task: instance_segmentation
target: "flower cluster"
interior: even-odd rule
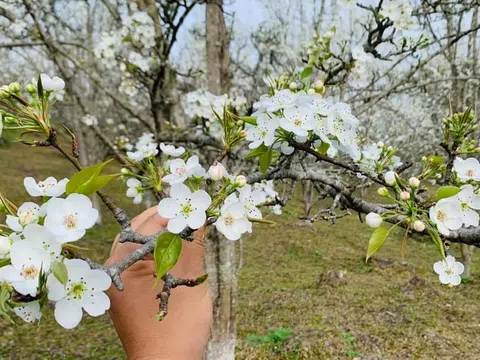
[[[185,160],[180,158],[168,160],[166,164],[167,173],[161,180],[171,186],[168,198],[162,199],[157,207],[159,215],[169,220],[168,225],[168,232],[179,234],[188,227],[193,230],[200,228],[206,223],[207,219],[212,219],[216,227],[227,239],[238,240],[242,234],[252,231],[252,222],[259,221],[264,217],[258,206],[267,205],[276,200],[278,194],[273,188],[273,182],[265,182],[252,186],[246,183],[246,178],[242,175],[234,176],[228,173],[224,166],[220,163],[213,164],[207,172],[200,164],[197,156],[192,156]],[[271,209],[274,213],[281,214],[281,210],[276,207]],[[200,188],[203,182],[207,184],[206,191]]]
[[[10,305],[16,314],[27,322],[32,322],[41,318],[41,308],[47,298],[55,302],[55,318],[60,325],[68,329],[77,326],[82,317],[82,308],[92,316],[100,316],[110,307],[110,301],[104,292],[110,287],[111,278],[101,270],[92,270],[85,261],[67,258],[63,251],[64,244],[82,239],[88,229],[95,225],[99,214],[87,196],[81,194],[73,193],[64,198],[68,179],[57,181],[53,176],[38,182],[29,177],[24,180],[25,187],[30,196],[42,199],[42,204],[31,202],[24,203],[14,214],[9,209],[6,222],[6,230],[2,230],[0,238],[0,255],[4,266],[0,268],[0,287],[7,289],[10,294]]]
[[[352,113],[349,105],[341,102],[335,102],[330,98],[324,98],[313,89],[306,92],[302,90],[296,92],[289,89],[277,90],[272,94],[262,96],[259,102],[254,104],[255,112],[251,115],[256,117],[256,125],[248,124],[246,129],[247,135],[246,139],[250,141],[249,148],[254,149],[263,144],[268,147],[272,146],[288,156],[295,150],[290,146],[289,141],[305,142],[310,139],[313,146],[318,147],[323,143],[347,154],[356,162],[362,158],[357,132],[359,121]]]
[[[394,26],[400,29],[407,29],[411,22],[413,8],[408,1],[398,0],[390,0],[383,2],[380,14],[394,22]]]

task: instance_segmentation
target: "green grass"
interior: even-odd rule
[[[409,241],[407,255],[404,263],[401,256],[401,236],[392,236],[368,265],[363,262],[370,231],[355,215],[342,219],[333,228],[322,222],[312,227],[299,227],[297,217],[300,213],[301,204],[292,202],[281,217],[268,216],[276,225],[257,225],[253,236],[244,238],[244,262],[241,270],[237,305],[238,359],[477,359],[480,347],[476,340],[480,335],[480,323],[478,299],[480,279],[476,274],[480,265],[476,258],[473,264],[472,283],[453,288],[441,286],[431,268],[438,257],[435,247],[427,241]],[[79,327],[72,331],[65,331],[55,324],[51,310],[47,310],[40,324],[35,326],[20,323],[15,327],[0,319],[0,359],[124,359],[123,350],[108,317],[93,318],[85,316]],[[46,175],[69,176],[71,169],[56,154],[47,149],[30,149],[17,145],[0,147],[0,190],[12,200],[19,202],[27,199],[21,183],[25,175],[42,178]],[[78,245],[90,248],[88,255],[100,261],[106,257],[112,240],[118,229],[108,212],[104,211],[106,225],[91,231]],[[116,196],[132,215],[141,211],[140,207],[130,205],[123,195],[123,186],[118,182],[110,185],[108,191]]]

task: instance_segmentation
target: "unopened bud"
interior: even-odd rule
[[[238,175],[235,179],[235,186],[239,187],[240,188],[244,187],[246,185],[247,181],[246,177],[242,175]]]
[[[241,130],[239,134],[240,134],[241,137],[246,137],[247,135],[247,134],[246,130]]]
[[[478,129],[478,125],[476,124],[472,126],[472,130],[475,131]]]
[[[425,225],[422,221],[418,220],[415,220],[417,221],[414,221],[412,226],[415,231],[422,232],[425,230]]]
[[[409,184],[411,188],[415,189],[419,187],[420,183],[420,180],[419,179],[415,177],[411,177],[409,180]]]
[[[289,88],[292,90],[296,90],[298,88],[298,84],[296,82],[292,82],[289,84]]]
[[[10,95],[9,91],[9,87],[5,85],[1,87],[0,88],[0,98],[8,98]]]
[[[377,191],[378,194],[383,197],[389,196],[389,192],[387,188],[385,187],[380,187]]]
[[[395,149],[391,146],[388,146],[387,149],[388,151],[392,151]]]
[[[385,181],[388,185],[392,186],[396,184],[396,173],[393,171],[387,171],[384,177]]]
[[[209,167],[208,173],[210,177],[213,181],[217,181],[221,180],[224,176],[225,173],[223,165],[219,164],[217,165],[213,165]]]
[[[9,88],[9,91],[13,93],[17,93],[21,91],[21,87],[19,83],[18,82],[14,82],[10,84],[8,88]]]
[[[379,214],[371,212],[372,213],[367,214],[366,219],[365,219],[368,226],[369,226],[372,228],[377,228],[382,224],[383,220],[381,216]]]
[[[131,172],[126,168],[122,168],[121,171],[122,174],[128,174]]]
[[[28,84],[26,87],[26,91],[31,94],[32,94],[36,93],[37,89],[35,85],[32,84]]]
[[[404,201],[406,201],[410,199],[410,193],[406,191],[402,191],[400,194],[400,199]]]
[[[385,146],[383,142],[381,141],[380,140],[377,144],[377,147],[382,148]]]
[[[307,90],[307,94],[309,95],[313,95],[317,93],[316,92],[315,89],[311,88]]]
[[[5,236],[0,236],[0,255],[4,256],[7,255],[10,251],[11,246],[12,244],[9,238]]]
[[[238,120],[236,123],[237,126],[240,127],[243,125],[243,121],[242,120]]]

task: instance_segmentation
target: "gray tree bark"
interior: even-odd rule
[[[212,327],[210,340],[206,350],[204,358],[208,360],[234,360],[236,340],[235,317],[235,307],[237,287],[237,266],[235,246],[236,242],[230,241],[221,236],[215,228],[211,228],[208,233],[206,244],[206,267],[209,278],[209,288],[214,306]],[[212,0],[207,2],[206,9],[206,42],[208,90],[214,94],[220,95],[228,91],[229,81],[229,67],[230,63],[229,48],[230,41],[223,12],[223,0]]]

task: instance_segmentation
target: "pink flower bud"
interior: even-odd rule
[[[223,165],[219,164],[215,165],[213,165],[209,167],[208,173],[211,179],[215,181],[219,181],[220,180],[224,177],[225,171]]]
[[[410,193],[406,191],[402,191],[400,194],[400,199],[404,201],[405,201],[410,199]]]

